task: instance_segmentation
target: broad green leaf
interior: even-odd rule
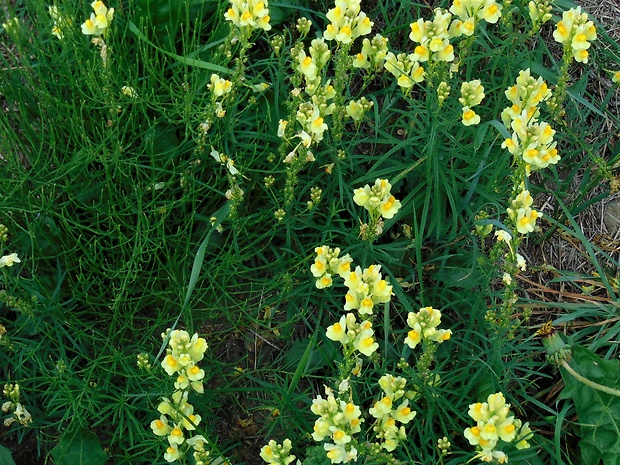
[[[85,428],[80,427],[67,431],[56,446],[51,452],[52,457],[55,465],[103,465],[108,461],[108,457],[103,450],[96,435]]]
[[[12,455],[9,449],[1,445],[0,446],[0,464],[5,465],[16,465],[12,458]]]
[[[601,462],[605,465],[617,465],[620,461],[620,398],[600,391],[588,386],[575,378],[565,370],[560,368],[565,385],[561,398],[571,398],[574,402],[577,409],[581,440],[579,443],[583,464],[597,465]],[[620,387],[620,372],[618,360],[604,360],[586,348],[575,346],[573,350],[573,359],[570,363],[576,372],[588,379],[602,385],[615,388]]]

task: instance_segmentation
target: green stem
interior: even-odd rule
[[[620,390],[599,384],[584,377],[578,373],[565,361],[561,364],[572,376],[586,385],[592,388],[606,393],[615,396],[620,397]]]

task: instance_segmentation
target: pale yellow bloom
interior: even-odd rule
[[[20,263],[21,261],[18,257],[17,253],[10,253],[12,254],[5,255],[0,258],[0,268],[6,267],[10,267],[15,263]]]

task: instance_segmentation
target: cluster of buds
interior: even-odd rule
[[[542,169],[552,164],[557,164],[560,159],[557,148],[557,144],[553,139],[555,132],[549,124],[545,122],[538,123],[539,111],[537,105],[541,102],[547,100],[551,93],[546,84],[541,78],[535,79],[531,76],[529,68],[520,72],[516,85],[509,88],[505,94],[513,105],[503,110],[501,116],[506,127],[513,130],[512,136],[502,143],[502,147],[508,149],[517,159],[522,158],[526,164],[526,172],[527,176],[532,169]]]
[[[1,408],[2,412],[11,414],[12,415],[4,420],[4,426],[7,427],[16,422],[23,426],[28,426],[32,423],[32,419],[31,415],[25,407],[19,402],[20,398],[20,388],[18,384],[5,384],[3,391],[4,396],[10,400],[3,403]]]
[[[361,266],[358,266],[344,277],[344,284],[349,289],[345,297],[345,310],[357,310],[360,315],[373,315],[373,309],[376,304],[389,302],[391,298],[392,288],[380,273],[381,265],[371,265],[362,271]]]
[[[357,68],[370,69],[377,71],[383,67],[388,51],[388,39],[378,34],[371,40],[364,37],[361,50],[353,59],[353,67]]]
[[[437,94],[438,102],[439,106],[443,105],[443,103],[448,96],[449,96],[451,89],[451,87],[444,81],[443,81],[438,85],[437,90]]]
[[[321,199],[322,195],[323,192],[321,188],[315,186],[311,188],[310,199],[307,203],[308,209],[311,210],[318,205]]]
[[[230,0],[231,7],[227,11],[224,16],[226,20],[230,21],[236,26],[240,28],[261,29],[268,31],[271,29],[269,12],[268,7],[268,0]]]
[[[472,107],[479,105],[485,97],[484,88],[481,84],[481,81],[476,79],[468,82],[463,82],[461,88],[461,97],[458,99],[462,106],[462,124],[466,126],[476,125],[476,124],[480,123],[480,116],[475,113],[472,109]]]
[[[472,446],[476,446],[477,452],[476,458],[483,462],[508,463],[508,456],[498,448],[500,441],[507,443],[516,442],[516,448],[520,450],[530,448],[528,441],[533,435],[528,423],[522,424],[521,420],[515,418],[510,411],[510,404],[506,403],[503,393],[499,392],[488,396],[487,402],[470,404],[468,414],[477,424],[464,430],[464,436]]]
[[[372,29],[373,23],[360,8],[361,0],[336,0],[334,8],[328,11],[326,17],[330,22],[323,33],[323,37],[328,41],[335,40],[339,43],[346,44],[352,43],[357,37],[364,36],[370,33]]]
[[[425,21],[421,18],[410,24],[411,32],[409,37],[414,43],[418,44],[414,50],[414,56],[416,60],[421,62],[434,61],[452,62],[454,59],[454,48],[448,40],[454,36],[450,27],[450,22],[452,18],[450,12],[437,8],[434,12],[434,17],[432,21]]]
[[[405,396],[405,390],[406,380],[401,377],[395,377],[391,375],[384,375],[379,379],[379,384],[383,391],[383,396],[379,401],[375,402],[373,407],[369,409],[369,413],[377,420],[373,428],[379,441],[379,447],[391,452],[398,446],[399,442],[406,439],[406,432],[403,425],[407,424],[416,416],[416,412],[409,407],[409,399],[404,399],[396,406],[397,401],[401,399]]]
[[[370,357],[379,347],[374,338],[374,331],[369,320],[358,323],[354,314],[349,313],[340,317],[340,320],[327,328],[326,335],[329,339],[342,344],[345,356],[350,355],[357,351],[368,357]]]
[[[158,407],[160,418],[153,421],[150,426],[156,436],[167,436],[169,445],[164,455],[165,461],[172,462],[180,459],[184,454],[184,450],[179,448],[184,444],[193,447],[195,463],[207,461],[208,453],[205,449],[207,442],[203,436],[197,435],[186,439],[184,431],[194,431],[201,420],[200,415],[194,413],[194,408],[188,401],[190,389],[200,394],[204,392],[202,380],[205,375],[205,371],[196,364],[203,359],[207,346],[206,341],[195,333],[191,338],[185,330],[168,330],[161,335],[163,339],[169,338],[167,354],[162,362],[162,367],[169,376],[177,376],[174,385],[175,390],[170,399],[164,397]]]
[[[493,0],[455,0],[449,10],[453,14],[458,17],[453,23],[450,28],[453,32],[454,37],[458,34],[456,30],[465,36],[469,36],[473,35],[478,21],[483,20],[489,23],[496,23],[501,16],[502,7]]]
[[[531,0],[528,4],[528,12],[533,25],[534,32],[535,31],[539,30],[542,25],[547,22],[553,17],[551,13],[552,7],[548,0]]]
[[[528,190],[523,190],[512,202],[512,208],[507,208],[507,212],[510,219],[515,222],[517,231],[522,234],[528,234],[529,232],[533,232],[536,225],[536,220],[542,216],[543,214],[531,208],[533,201],[532,197]]]
[[[369,101],[363,96],[359,101],[351,100],[345,108],[347,115],[353,119],[357,123],[361,122],[366,112],[370,110],[375,102]]]
[[[323,399],[320,395],[312,402],[311,411],[320,417],[315,422],[312,436],[315,441],[322,441],[329,437],[330,442],[323,444],[331,463],[347,463],[351,461],[357,461],[357,452],[353,435],[361,431],[361,426],[362,421],[360,408],[353,403],[337,399],[333,394],[331,390],[326,388],[327,399]]]
[[[53,21],[52,34],[56,37],[61,40],[64,38],[64,29],[71,27],[73,23],[72,19],[65,16],[61,14],[57,6],[53,5],[54,6],[49,6],[48,10],[49,14]]]
[[[274,440],[269,441],[268,445],[263,446],[260,452],[260,457],[270,465],[288,465],[294,461],[296,457],[290,453],[293,445],[289,439],[285,439],[283,443],[279,444]]]
[[[316,257],[314,263],[311,267],[311,272],[316,279],[316,287],[320,289],[330,287],[333,282],[331,276],[338,275],[344,279],[351,273],[350,266],[352,259],[348,253],[340,258],[340,248],[331,248],[327,246],[315,247]]]
[[[563,12],[562,20],[557,24],[556,29],[553,34],[554,39],[558,42],[564,45],[565,53],[570,53],[577,62],[588,63],[588,50],[590,47],[590,41],[597,39],[596,29],[592,21],[589,21],[587,13],[581,11],[581,7],[579,6]]]
[[[405,93],[409,92],[415,83],[419,83],[423,81],[425,77],[425,70],[419,63],[415,54],[401,54],[395,55],[390,51],[385,58],[384,68],[393,75],[397,79],[397,83]]]
[[[114,12],[114,8],[108,9],[102,1],[95,0],[91,5],[94,11],[86,21],[81,25],[82,33],[86,35],[92,35],[97,37],[105,34],[110,26],[113,19]]]
[[[423,340],[428,340],[440,343],[449,340],[452,334],[451,330],[440,329],[436,328],[441,324],[441,312],[431,307],[425,307],[420,309],[417,313],[408,312],[407,323],[411,329],[403,342],[413,349]]]

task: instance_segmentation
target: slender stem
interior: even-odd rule
[[[572,376],[586,385],[592,388],[606,393],[615,396],[620,397],[620,390],[599,384],[586,378],[579,374],[565,361],[561,364]]]

